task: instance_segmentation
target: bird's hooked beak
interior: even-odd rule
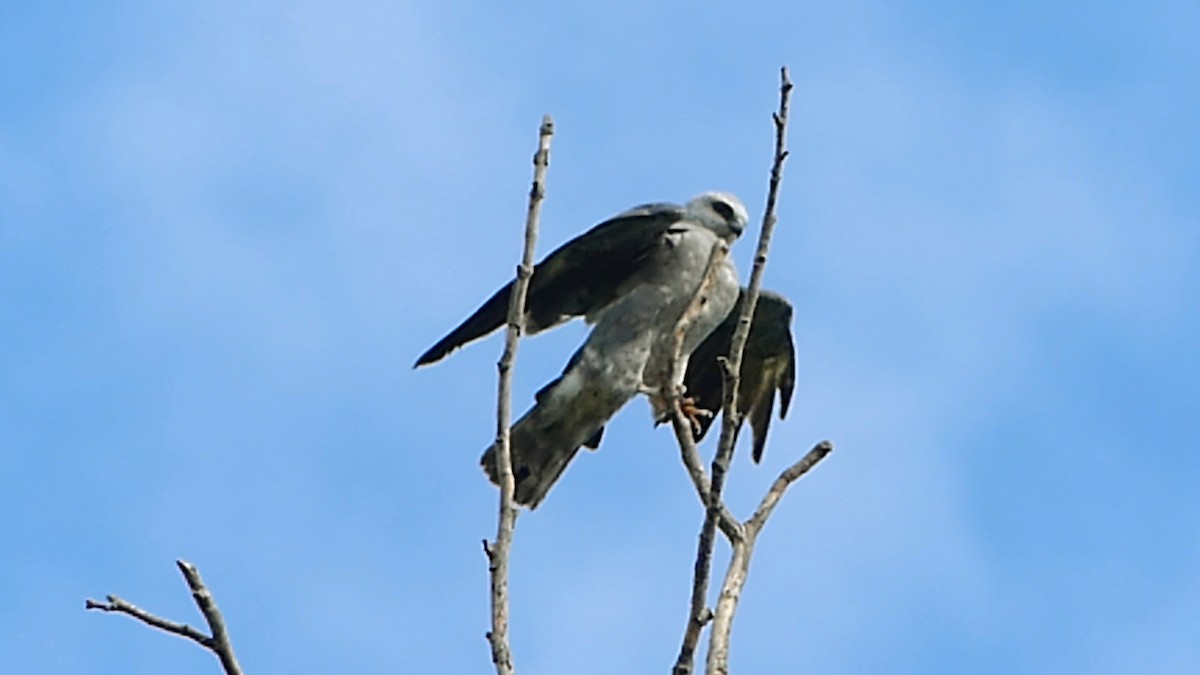
[[[746,228],[746,224],[739,218],[736,217],[725,220],[727,232],[722,238],[728,245],[732,246],[735,241],[742,235]]]

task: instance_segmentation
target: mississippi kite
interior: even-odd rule
[[[534,268],[526,298],[525,331],[531,336],[579,316],[594,324],[603,311],[643,281],[647,264],[652,261],[669,229],[681,223],[687,223],[707,229],[720,237],[738,236],[747,223],[746,209],[734,195],[707,191],[684,204],[649,204],[633,208],[597,225],[553,251]],[[437,362],[458,348],[489,334],[505,323],[513,281],[497,291],[470,316],[418,358],[415,367]]]
[[[554,252],[539,266],[572,280],[547,289],[544,275],[540,298],[528,316],[538,317],[541,329],[580,314],[595,319],[595,326],[582,347],[572,356],[562,375],[537,393],[535,406],[514,425],[510,436],[517,502],[535,509],[582,445],[597,448],[604,425],[638,392],[660,392],[666,384],[660,380],[674,354],[674,329],[702,283],[713,247],[723,240],[729,244],[743,231],[748,218],[744,207],[732,194],[706,193],[680,207],[641,207],[604,223]],[[736,303],[739,281],[727,255],[719,264],[713,283],[705,291],[701,312],[684,338],[682,352],[685,359],[724,318]],[[460,344],[492,330],[492,321],[471,323],[491,305],[494,298],[430,351],[434,360]],[[494,445],[486,450],[480,462],[493,482],[498,482]],[[615,279],[612,269],[624,267],[627,276]],[[586,294],[588,274],[595,274],[597,281]],[[563,260],[585,265],[586,269],[573,269]],[[677,372],[681,381],[685,363]],[[634,266],[627,256],[637,257]],[[479,326],[491,326],[481,333]]]
[[[753,461],[759,462],[762,456],[773,410],[776,390],[780,393],[780,419],[786,418],[795,383],[795,357],[793,340],[790,327],[793,309],[790,303],[779,294],[764,290],[760,293],[743,354],[738,391],[738,410],[744,419],[749,419],[753,434]],[[720,326],[713,330],[691,355],[685,375],[685,385],[697,408],[718,412],[721,408],[723,399],[723,376],[718,357],[727,357],[746,290],[742,289],[734,308]],[[704,437],[715,416],[701,417],[695,435],[697,441]]]

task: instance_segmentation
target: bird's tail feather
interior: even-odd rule
[[[605,423],[624,405],[628,397],[622,392],[614,396],[586,396],[583,402],[579,397],[582,375],[572,369],[539,392],[536,403],[512,428],[510,436],[512,463],[515,481],[515,500],[533,509],[541,502],[582,446],[598,447]],[[499,483],[495,444],[484,452],[480,463],[493,483]]]
[[[515,501],[532,509],[538,506],[562,474],[583,443],[571,439],[563,439],[536,427],[536,408],[511,429],[510,440],[513,472],[515,481]],[[496,458],[496,447],[493,443],[481,457],[481,464],[491,481],[499,486],[499,473]]]

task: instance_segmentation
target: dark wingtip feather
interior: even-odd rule
[[[787,315],[787,322],[784,326],[784,338],[786,342],[786,349],[782,351],[785,362],[777,382],[777,386],[780,394],[780,411],[779,416],[781,420],[786,418],[793,395],[796,381],[796,353],[795,344],[790,325],[791,315],[790,306]]]
[[[779,387],[780,395],[780,408],[779,417],[781,420],[786,419],[789,409],[793,393],[794,383],[785,382]]]
[[[454,349],[457,345],[447,345],[449,336],[440,341],[421,355],[413,365],[414,369],[440,361]]]
[[[584,446],[592,450],[597,450],[602,440],[605,427],[601,426],[597,431],[584,442]]]
[[[766,434],[760,435],[756,435],[754,441],[754,445],[752,453],[752,459],[755,464],[760,464],[765,448]]]
[[[788,361],[779,383],[780,401],[780,412],[779,416],[781,420],[786,418],[793,395],[795,386],[796,368],[794,347],[791,343],[790,331],[788,338],[790,348],[787,357]]]
[[[756,401],[750,413],[750,422],[753,433],[753,443],[752,458],[755,463],[760,463],[765,449],[765,445],[769,430],[774,404],[774,390],[769,388],[764,400]]]
[[[471,315],[419,357],[413,368],[435,363],[459,348],[473,341],[489,334],[504,324],[507,316],[508,304],[512,286],[511,281],[497,291]]]

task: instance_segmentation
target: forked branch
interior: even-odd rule
[[[769,489],[753,516],[744,523],[744,537],[736,541],[731,541],[732,553],[713,616],[706,672],[710,675],[728,675],[728,655],[734,615],[749,572],[749,567],[757,538],[777,503],[791,484],[804,475],[832,450],[832,444],[827,441],[821,441],[802,458],[782,472]]]
[[[715,456],[711,468],[711,478],[705,475],[690,436],[685,439],[677,420],[676,431],[686,468],[706,506],[706,516],[700,533],[694,573],[692,598],[682,646],[673,669],[673,675],[692,675],[694,666],[694,657],[703,628],[711,619],[714,623],[714,637],[710,644],[707,667],[709,673],[727,671],[728,634],[737,598],[746,575],[755,537],[790,481],[785,482],[776,492],[779,481],[772,487],[758,512],[744,525],[730,515],[722,499],[723,490],[739,427],[742,422],[737,403],[742,357],[756,307],[776,219],[776,208],[784,163],[787,158],[786,135],[790,96],[793,86],[784,67],[781,72],[779,110],[772,115],[775,131],[775,147],[765,208],[749,284],[733,335],[729,355],[722,363],[724,394],[722,408],[723,422]],[[733,557],[716,611],[712,611],[705,607],[717,526],[723,530],[733,547]],[[724,637],[723,646],[715,642],[718,623]]]
[[[177,560],[176,564],[192,592],[193,598],[209,626],[212,635],[206,635],[200,630],[186,624],[174,622],[151,613],[115,595],[107,595],[105,603],[88,598],[85,603],[85,609],[126,614],[154,628],[192,640],[216,655],[227,675],[241,675],[242,671],[234,654],[223,617],[211,593],[203,582],[195,566],[183,560]]]

